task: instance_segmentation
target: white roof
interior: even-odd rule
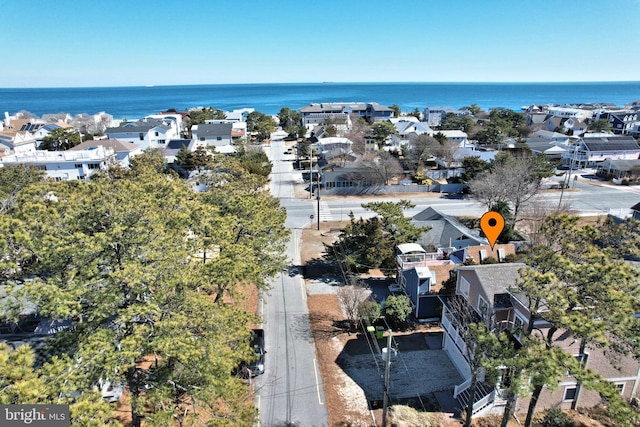
[[[424,278],[431,277],[431,273],[428,267],[415,267],[415,270],[419,278]]]
[[[397,250],[403,254],[411,252],[421,252],[426,253],[426,250],[420,245],[416,243],[404,243],[406,244],[401,244],[397,245]]]
[[[322,145],[337,144],[352,144],[352,141],[347,138],[339,137],[328,137],[324,138],[319,138],[318,140],[318,144]]]

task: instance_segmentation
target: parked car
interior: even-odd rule
[[[97,386],[101,393],[103,399],[109,403],[113,403],[118,402],[124,390],[124,383],[119,381],[113,383],[110,379],[103,380],[101,377],[98,382]]]
[[[253,329],[253,337],[251,342],[251,346],[254,350],[257,356],[256,360],[248,364],[248,367],[251,372],[252,376],[263,374],[265,369],[265,355],[264,330],[262,329]]]
[[[234,369],[233,374],[245,378],[251,377],[263,374],[265,370],[265,353],[266,355],[264,340],[264,329],[254,329],[253,331],[250,345],[255,350],[256,358],[250,362],[242,362],[238,367]]]

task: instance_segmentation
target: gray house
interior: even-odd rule
[[[232,145],[232,123],[217,123],[215,124],[204,124],[194,125],[191,130],[194,143],[193,149],[195,150],[199,147],[223,147]]]

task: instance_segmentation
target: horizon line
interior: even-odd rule
[[[185,86],[244,86],[289,85],[357,85],[406,84],[425,84],[444,85],[448,84],[471,85],[495,85],[528,84],[534,85],[541,84],[611,84],[640,83],[640,80],[603,80],[597,81],[592,81],[486,81],[482,82],[466,81],[357,81],[351,82],[343,81],[293,82],[256,82],[234,83],[190,83],[166,84],[109,85],[87,86],[16,86],[0,87],[0,90],[31,89],[97,89],[120,88],[147,88],[162,87]]]

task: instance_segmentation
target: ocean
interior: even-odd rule
[[[284,107],[296,110],[311,103],[344,102],[376,102],[385,106],[396,104],[406,113],[417,108],[421,111],[428,106],[446,106],[456,108],[476,104],[484,110],[501,107],[519,111],[521,107],[536,104],[610,103],[621,106],[640,99],[640,81],[630,82],[548,83],[331,83],[250,84],[200,85],[133,87],[51,88],[0,88],[0,114],[8,111],[11,115],[23,109],[37,116],[47,113],[92,114],[104,111],[119,119],[136,119],[171,108],[181,110],[201,106],[209,106],[226,111],[242,108],[251,108],[266,114],[275,115]]]

